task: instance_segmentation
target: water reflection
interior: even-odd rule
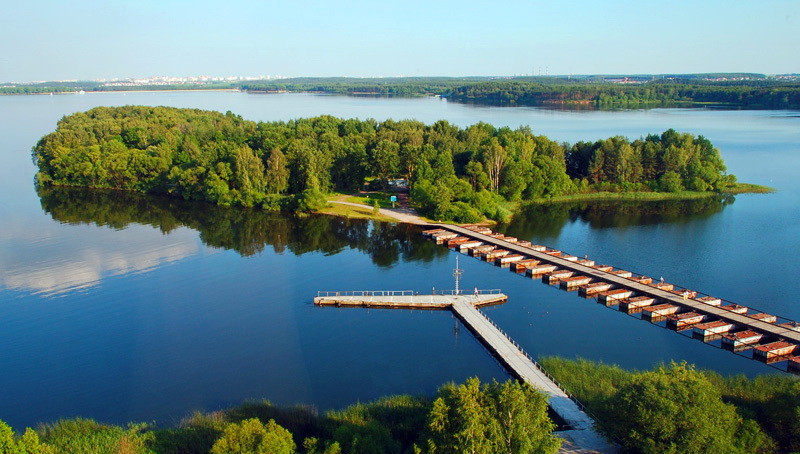
[[[735,197],[731,195],[720,195],[712,197],[690,200],[640,201],[569,202],[561,203],[528,205],[514,217],[510,223],[497,226],[498,231],[520,238],[557,238],[567,224],[579,221],[588,224],[591,229],[621,228],[635,226],[677,223],[685,223],[710,217],[720,212],[735,201]]]
[[[197,231],[203,243],[211,247],[233,250],[243,256],[250,256],[261,253],[268,245],[276,253],[290,252],[296,255],[312,252],[320,252],[331,255],[348,248],[368,253],[374,264],[380,267],[389,267],[400,260],[429,262],[448,253],[415,234],[418,227],[404,224],[397,225],[321,215],[302,216],[248,209],[225,207],[171,198],[116,191],[75,188],[39,188],[38,192],[42,207],[53,219],[70,224],[91,224],[120,229],[132,224],[141,224],[155,227],[165,234],[184,226]]]
[[[105,277],[141,273],[196,254],[199,249],[195,236],[187,230],[176,232],[168,237],[153,237],[149,228],[132,226],[124,232],[124,239],[117,231],[80,228],[64,229],[52,224],[37,223],[24,218],[15,218],[4,223],[0,238],[0,289],[52,296],[95,286]]]

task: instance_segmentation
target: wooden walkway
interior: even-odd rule
[[[454,301],[451,310],[505,367],[514,376],[548,395],[550,408],[572,428],[560,434],[570,449],[564,452],[586,453],[610,453],[616,450],[595,430],[593,419],[587,414],[582,409],[543,369],[479,310],[463,301]]]
[[[432,309],[436,310],[449,309],[456,301],[476,307],[481,307],[505,303],[508,297],[498,290],[476,294],[463,294],[459,295],[443,294],[419,295],[412,291],[368,291],[346,292],[320,292],[314,300],[315,305],[326,306],[380,308],[415,309]]]
[[[410,291],[319,292],[314,301],[314,305],[325,306],[385,308],[426,309],[450,309],[487,349],[507,370],[511,375],[544,392],[548,397],[550,407],[571,429],[555,433],[565,440],[561,453],[616,453],[616,448],[608,443],[595,429],[593,419],[528,355],[509,337],[476,307],[504,303],[507,299],[507,295],[494,291],[482,291],[477,294],[448,294],[420,295]]]
[[[471,238],[554,265],[561,269],[573,270],[579,274],[610,283],[622,288],[626,288],[634,291],[638,294],[654,297],[666,303],[673,304],[723,320],[733,323],[739,326],[792,342],[800,344],[800,332],[771,323],[759,320],[689,298],[684,299],[682,296],[625,278],[562,258],[537,251],[531,248],[473,231],[459,226],[440,224],[432,224],[433,227],[449,230],[463,236]]]

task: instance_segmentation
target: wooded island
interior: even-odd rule
[[[331,191],[352,192],[362,189],[366,181],[376,180],[379,185],[401,177],[409,182],[412,204],[426,217],[463,222],[508,218],[514,202],[534,201],[570,194],[589,194],[599,192],[722,192],[735,188],[736,177],[728,174],[719,152],[705,137],[670,130],[631,141],[621,135],[594,142],[559,143],[523,127],[515,129],[480,123],[462,129],[443,120],[430,125],[415,121],[341,119],[327,116],[281,122],[252,122],[234,114],[166,107],[127,106],[123,107],[99,107],[61,119],[55,132],[44,136],[33,149],[38,184],[120,189],[164,194],[225,205],[257,206],[265,209],[311,211],[326,205],[325,195]]]

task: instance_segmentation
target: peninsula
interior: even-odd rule
[[[281,122],[252,122],[234,114],[165,107],[127,106],[123,107],[99,107],[63,118],[54,132],[43,137],[33,149],[33,158],[38,167],[37,182],[42,185],[106,188],[161,194],[225,205],[256,207],[272,210],[313,211],[326,206],[326,195],[332,192],[354,193],[369,184],[386,190],[396,180],[410,187],[410,202],[423,216],[462,223],[507,219],[517,204],[560,198],[620,196],[689,198],[726,192],[759,191],[766,188],[737,184],[735,176],[728,174],[718,149],[705,137],[669,130],[634,140],[619,136],[593,142],[561,143],[532,132],[530,128],[498,128],[482,122],[462,129],[443,120],[430,125],[415,121],[341,119],[327,116]]]

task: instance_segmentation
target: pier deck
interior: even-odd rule
[[[562,269],[570,269],[582,275],[589,276],[598,281],[608,282],[620,288],[626,288],[635,292],[640,295],[649,296],[658,299],[662,302],[678,305],[728,322],[778,338],[800,344],[800,331],[796,331],[787,327],[774,324],[723,309],[717,306],[678,295],[664,289],[660,289],[653,285],[644,284],[637,281],[619,276],[607,271],[583,265],[575,261],[567,260],[557,256],[538,251],[534,248],[523,246],[458,226],[441,224],[436,226],[451,231],[515,253],[521,254],[540,261],[554,265]]]
[[[477,308],[507,302],[507,296],[498,290],[480,290],[475,293],[446,291],[430,295],[419,295],[412,291],[375,291],[319,292],[314,301],[315,305],[323,306],[352,307],[449,310],[461,321],[505,368],[513,376],[529,384],[547,395],[550,407],[571,429],[556,433],[566,441],[561,452],[578,453],[617,453],[616,448],[608,443],[594,428],[594,420],[529,356],[520,347]]]
[[[420,295],[410,291],[380,291],[346,292],[320,292],[320,296],[314,298],[314,304],[322,306],[384,308],[413,309],[449,309],[456,302],[478,307],[504,303],[507,299],[506,295],[498,291],[484,291],[476,295],[469,293],[457,295],[447,294],[438,294]]]
[[[615,452],[605,439],[595,431],[593,419],[584,412],[578,404],[574,401],[529,357],[507,336],[484,315],[473,306],[463,301],[453,301],[452,311],[501,362],[512,375],[547,394],[551,409],[563,419],[572,429],[563,434],[569,444],[573,445],[574,452],[597,452],[603,453]]]

